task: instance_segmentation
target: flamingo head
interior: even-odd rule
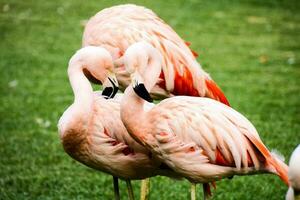
[[[103,84],[103,90],[102,95],[108,98],[113,98],[116,93],[117,93],[118,89],[118,82],[116,77],[114,73],[114,68],[112,58],[109,52],[105,49],[101,47],[89,46],[79,49],[75,54],[70,60],[68,71],[69,77],[75,71],[79,69],[83,71],[84,75],[92,82],[98,84]]]
[[[136,94],[145,100],[149,102],[153,101],[149,93],[156,83],[159,77],[161,70],[161,65],[162,59],[161,55],[158,50],[153,47],[153,46],[146,42],[139,42],[130,46],[126,51],[124,55],[124,61],[125,67],[131,78],[131,84]]]

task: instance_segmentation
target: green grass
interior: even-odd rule
[[[112,199],[112,184],[110,176],[94,171],[72,160],[63,150],[59,140],[56,124],[62,113],[72,101],[73,97],[66,73],[68,59],[81,45],[82,28],[81,21],[87,19],[101,9],[125,2],[117,1],[88,1],[84,4],[79,0],[36,1],[0,0],[0,68],[1,72],[0,89],[0,199]],[[204,68],[224,90],[232,106],[250,119],[256,127],[266,145],[271,149],[277,149],[287,158],[300,140],[300,26],[299,1],[264,1],[256,0],[239,2],[235,1],[164,1],[132,1],[151,8],[177,31],[186,40],[192,42],[192,48],[199,52],[199,60]],[[263,199],[274,200],[283,199],[287,188],[278,177],[270,175],[256,175],[220,181],[212,199]],[[189,199],[189,186],[187,181],[176,181],[161,177],[152,178],[151,199]],[[121,183],[122,199],[127,199],[125,183]],[[140,182],[134,181],[134,193],[138,196]],[[199,187],[198,197],[200,200],[202,194]]]

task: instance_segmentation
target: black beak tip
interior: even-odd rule
[[[107,99],[114,98],[114,97],[117,93],[119,88],[118,87],[114,82],[115,81],[113,81],[109,78],[108,78],[111,83],[113,86],[114,87],[108,87],[104,88],[103,93],[102,91],[102,95],[105,96],[103,97]]]
[[[118,87],[112,79],[108,77],[109,80],[113,86],[114,87],[108,87],[104,88],[103,93],[102,91],[102,95],[107,97],[107,99],[111,98],[115,98],[114,97],[117,93],[119,88]]]
[[[111,87],[107,87],[103,89],[105,90],[102,91],[102,96],[103,96],[107,99],[111,97],[111,96],[114,92],[113,88]]]
[[[106,87],[102,92],[102,96],[107,99],[114,98],[114,97],[117,93],[119,88],[117,87],[112,88],[114,87]]]
[[[114,87],[106,87],[102,92],[102,96],[107,99],[114,98],[114,97],[117,93],[119,88],[117,87],[112,88]]]
[[[117,93],[119,89],[116,85],[114,88],[114,89],[113,93],[111,97],[112,98],[114,98]]]
[[[152,103],[153,101],[153,100],[145,87],[145,85],[141,83],[133,87],[134,90],[137,95],[147,101]]]

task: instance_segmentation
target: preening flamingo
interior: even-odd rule
[[[124,67],[123,54],[130,45],[140,41],[145,41],[153,45],[163,55],[162,66],[160,77],[151,91],[152,98],[159,99],[176,95],[201,96],[212,98],[229,105],[225,96],[218,86],[202,68],[195,58],[196,53],[191,50],[187,44],[180,38],[176,32],[153,12],[150,9],[130,4],[107,8],[99,12],[87,22],[84,32],[82,46],[102,46],[112,54],[116,70],[116,75],[122,91],[130,84],[130,78]]]
[[[152,100],[149,93],[159,77],[161,69],[162,58],[159,52],[149,44],[145,42],[139,42],[128,48],[124,56],[124,61],[126,69],[131,75],[132,84],[126,89],[121,104],[121,118],[128,132],[140,143],[146,147],[178,174],[187,179],[194,184],[199,183],[203,183],[205,197],[209,192],[209,183],[228,177],[236,175],[243,175],[259,173],[272,173],[277,175],[288,185],[287,171],[288,167],[268,150],[261,140],[254,126],[242,115],[230,107],[212,99],[201,97],[194,97],[182,96],[172,97],[162,101],[147,112],[143,108],[144,102]],[[195,199],[195,191],[192,189],[192,198]]]
[[[129,135],[120,118],[120,104],[118,100],[114,99],[107,99],[98,94],[93,92],[91,85],[84,74],[90,74],[98,80],[103,83],[104,91],[108,96],[115,93],[117,85],[116,78],[113,73],[113,64],[111,56],[105,49],[98,47],[85,47],[75,53],[70,60],[68,70],[68,74],[75,98],[73,103],[63,114],[59,121],[58,125],[61,141],[66,152],[74,159],[88,166],[120,178],[126,180],[129,191],[130,199],[134,198],[129,180],[132,179],[142,179],[164,173],[168,170],[159,169],[161,162],[151,156],[150,152],[137,142]],[[118,198],[118,190],[116,190],[116,198]]]
[[[288,175],[290,183],[290,186],[286,195],[286,200],[300,200],[300,145],[298,145],[298,146],[294,151],[290,159],[289,164]]]

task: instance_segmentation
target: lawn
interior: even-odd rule
[[[125,1],[102,1],[58,0],[48,1],[26,0],[0,0],[0,68],[1,72],[0,89],[0,199],[112,199],[113,194],[111,176],[92,170],[74,161],[64,152],[59,140],[56,123],[63,112],[72,102],[73,96],[66,73],[68,59],[80,47],[84,21],[103,8],[122,3]],[[193,47],[199,54],[198,60],[225,92],[233,108],[245,115],[256,127],[266,145],[271,149],[276,149],[284,155],[287,161],[291,152],[300,141],[300,1],[264,1],[256,0],[239,2],[235,1],[200,1],[196,0],[162,1],[131,1],[151,8],[177,31],[184,39],[191,42]],[[283,199],[287,189],[277,176],[270,175],[254,175],[256,176],[235,177],[231,180],[223,180],[217,183],[217,190],[213,191],[213,199],[263,199],[274,200]],[[152,178],[151,199],[189,199],[189,185],[187,181],[177,181],[162,177]],[[121,182],[122,199],[127,199],[125,183]],[[133,181],[135,196],[139,193],[139,181]],[[198,199],[203,196],[199,185]]]

